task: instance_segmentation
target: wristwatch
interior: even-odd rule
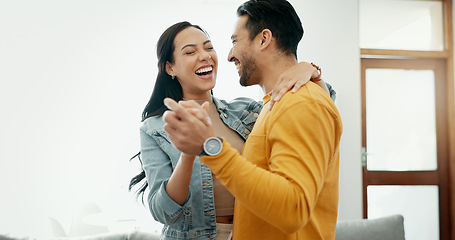
[[[204,142],[203,146],[203,150],[201,154],[198,156],[203,156],[207,155],[212,156],[218,155],[222,150],[223,146],[223,142],[222,138],[218,137],[210,137]]]

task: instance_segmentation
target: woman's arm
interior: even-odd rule
[[[174,174],[171,158],[178,158],[177,154],[171,157],[162,150],[154,138],[141,129],[140,133],[142,166],[145,172],[149,188],[148,202],[150,211],[155,220],[159,221],[160,223],[169,225],[177,221],[184,214],[181,214],[183,211],[190,208],[189,203],[190,205],[191,194],[188,190],[188,185],[186,185],[186,192],[182,194],[185,199],[181,202],[181,196],[172,195],[176,188],[174,185],[178,185],[179,179],[186,181],[186,177],[178,176],[178,174]],[[179,172],[184,170],[185,164],[177,163],[175,168]],[[167,186],[172,177],[173,179],[171,185],[171,194],[168,194],[167,190]]]
[[[170,198],[180,205],[183,205],[187,199],[189,186],[191,178],[192,172],[193,164],[195,157],[190,155],[185,154],[181,154],[180,158],[169,180],[166,185],[166,191]]]

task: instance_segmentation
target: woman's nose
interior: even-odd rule
[[[211,53],[205,52],[204,52],[200,54],[200,58],[203,62],[203,60],[207,60],[212,58],[210,54]]]

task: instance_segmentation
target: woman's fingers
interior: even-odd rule
[[[189,110],[191,114],[197,118],[201,121],[204,122],[205,125],[211,125],[211,120],[208,114],[210,104],[207,101],[205,102],[201,105],[198,104],[194,101],[180,101],[179,104],[180,104]]]

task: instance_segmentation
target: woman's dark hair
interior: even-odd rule
[[[166,71],[166,62],[174,63],[174,56],[173,54],[175,49],[174,40],[177,34],[189,27],[193,27],[198,29],[207,34],[202,28],[197,25],[192,25],[191,23],[184,21],[175,24],[168,28],[160,37],[157,44],[158,73],[153,91],[149,101],[148,102],[142,113],[142,121],[153,116],[162,116],[167,109],[162,101],[166,98],[171,98],[177,101],[183,100],[183,90],[176,77],[173,79]],[[141,182],[145,179],[145,173],[143,169],[139,174],[132,178],[129,185],[129,190],[131,191],[133,187]],[[137,197],[142,196],[142,202],[143,200],[144,193],[149,184],[145,181],[136,192]],[[142,164],[140,157],[140,152],[132,157],[130,161],[137,157]]]
[[[250,32],[250,40],[254,39],[258,33],[265,29],[269,29],[272,33],[277,42],[278,48],[288,55],[292,54],[297,57],[297,46],[303,36],[304,31],[300,19],[292,5],[287,0],[249,0],[238,7],[237,14],[240,18],[240,16],[248,15],[249,16],[245,26]]]
[[[198,29],[207,34],[202,28],[197,25],[192,25],[191,23],[184,21],[175,24],[168,28],[161,36],[158,41],[157,45],[158,73],[153,91],[150,99],[142,113],[142,121],[151,116],[162,116],[166,109],[163,100],[166,98],[171,98],[177,101],[183,100],[183,92],[181,86],[176,77],[173,79],[166,71],[166,62],[174,63],[174,48],[175,50],[174,40],[177,34],[189,27],[193,27]]]

